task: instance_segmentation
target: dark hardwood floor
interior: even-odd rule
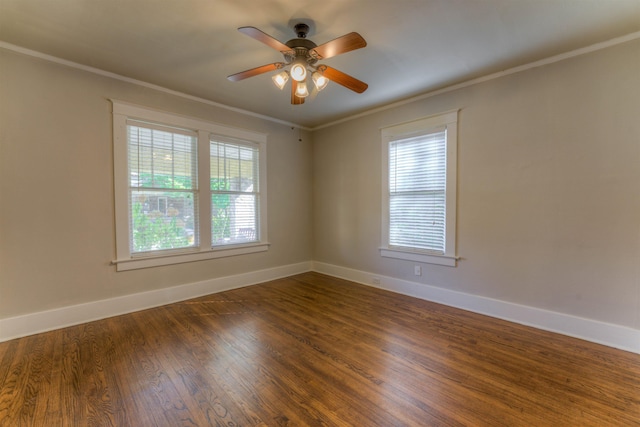
[[[459,426],[640,426],[640,355],[621,351],[313,273],[308,273],[285,279],[37,335],[0,343],[0,426]]]

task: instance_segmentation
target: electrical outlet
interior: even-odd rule
[[[416,276],[420,276],[422,275],[422,271],[421,266],[417,265],[415,265],[414,268],[414,275]]]

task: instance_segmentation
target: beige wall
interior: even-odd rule
[[[379,275],[388,276],[609,323],[640,329],[640,41],[635,41],[400,106],[314,132],[314,260]],[[423,265],[423,276],[413,276],[413,263],[380,257],[381,150],[380,127],[460,108],[458,135],[458,255],[462,257],[457,268]]]
[[[288,127],[120,81],[14,53],[0,50],[0,319],[61,307],[307,261],[311,260],[311,143],[308,137],[298,143],[298,134]],[[270,250],[263,253],[118,273],[109,262],[115,258],[113,172],[111,98],[268,134],[267,150],[268,166],[268,226]]]
[[[289,127],[0,49],[0,319],[252,271],[313,260],[362,271],[640,329],[640,66],[639,40],[407,104],[314,132],[301,142]],[[117,273],[109,261],[115,258],[111,119],[109,97],[268,134],[269,236],[272,248],[266,253]],[[413,263],[380,257],[381,127],[460,108],[458,163],[458,254],[463,258],[456,268],[424,265],[422,277],[413,276]]]

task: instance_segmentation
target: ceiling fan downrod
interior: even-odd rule
[[[299,23],[294,26],[294,30],[298,38],[306,38],[307,35],[309,31],[309,27],[307,24],[303,23]]]

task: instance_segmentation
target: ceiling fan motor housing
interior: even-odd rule
[[[293,54],[289,53],[284,54],[286,62],[289,63],[293,62],[296,58],[303,57],[310,66],[316,63],[318,59],[311,55],[309,51],[317,47],[315,43],[310,40],[303,38],[298,38],[294,39],[291,39],[284,44],[289,47],[293,50]]]

